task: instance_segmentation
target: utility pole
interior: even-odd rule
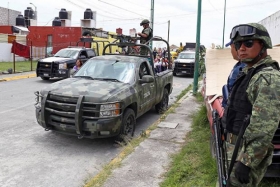
[[[151,23],[150,27],[151,27],[154,33],[154,0],[151,0],[151,20],[150,21]],[[153,49],[153,42],[150,42],[150,48]]]
[[[170,26],[170,20],[168,20],[168,39],[167,40],[169,44],[169,38]]]
[[[202,0],[198,0],[197,23],[196,41],[196,45],[195,62],[195,67],[194,76],[193,91],[193,95],[195,95],[197,94],[198,86],[198,74],[199,62],[199,58],[200,42],[200,34],[201,18],[201,4]]]
[[[224,17],[223,30],[223,35],[222,48],[224,48],[224,38],[225,26],[225,22],[226,8],[226,0],[225,0],[224,7]]]

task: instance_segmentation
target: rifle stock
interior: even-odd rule
[[[218,170],[218,175],[219,187],[226,187],[227,182],[227,178],[228,178],[226,169],[225,164],[226,154],[224,148],[224,143],[225,145],[224,138],[224,133],[220,120],[220,118],[217,111],[215,110],[213,110],[212,114],[213,122],[213,126],[215,142],[216,161]]]

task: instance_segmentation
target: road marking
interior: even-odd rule
[[[27,78],[31,78],[36,77],[36,76],[35,72],[34,74],[20,75],[18,76],[8,77],[0,79],[0,82],[7,81],[15,80]]]

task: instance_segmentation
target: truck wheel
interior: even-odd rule
[[[173,71],[173,76],[176,76],[177,75],[176,72]]]
[[[47,77],[41,77],[42,80],[49,80],[51,78]]]
[[[132,138],[134,134],[135,128],[136,123],[135,114],[133,110],[129,108],[127,108],[124,113],[122,119],[122,123],[121,128],[119,136],[118,134],[115,140],[118,142],[129,142]]]
[[[163,96],[160,102],[159,103],[155,105],[155,110],[156,108],[157,113],[161,114],[168,109],[169,96],[169,92],[168,92],[167,88],[164,88]]]

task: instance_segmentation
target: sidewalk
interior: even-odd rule
[[[31,71],[27,72],[18,73],[8,74],[0,74],[0,82],[7,81],[22,79],[27,78],[31,78],[36,77],[36,72],[34,71]]]
[[[122,165],[118,168],[114,170],[102,187],[158,187],[160,182],[164,180],[163,176],[168,170],[169,165],[171,161],[170,155],[178,152],[184,143],[186,135],[191,129],[191,125],[192,121],[190,117],[199,107],[194,96],[189,91],[179,102],[179,106],[176,108],[174,113],[169,113],[165,120],[159,123],[157,128],[151,132],[150,136],[143,141],[139,146],[135,148],[134,152],[129,155],[122,161]]]

